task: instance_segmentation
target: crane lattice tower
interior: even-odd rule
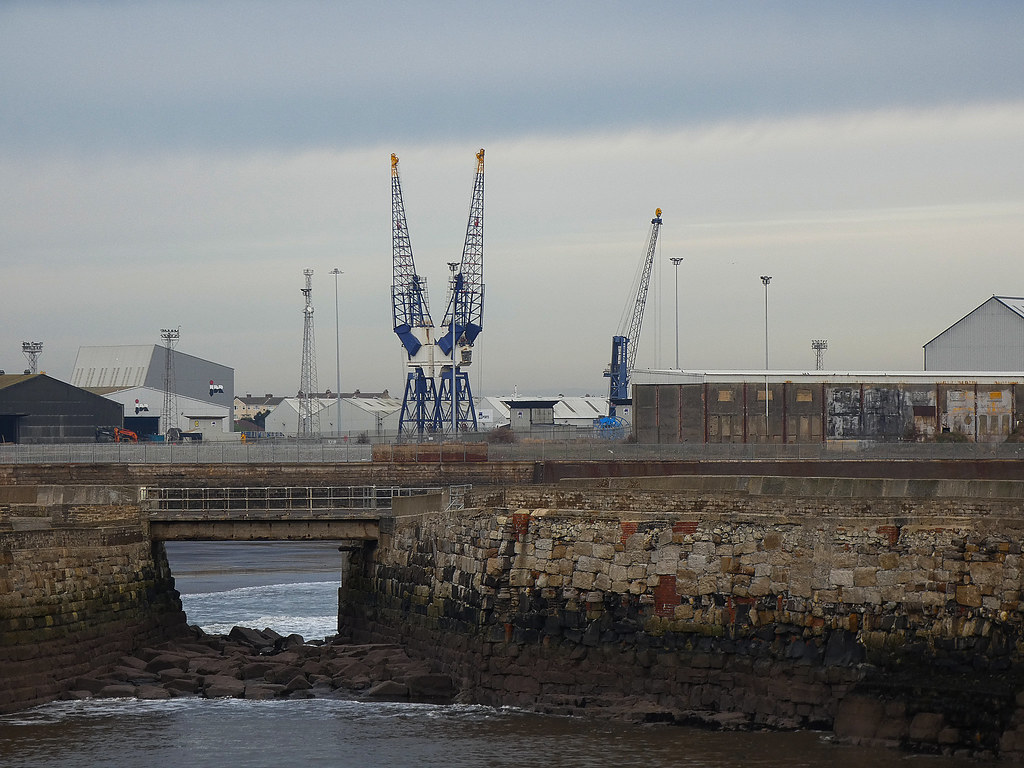
[[[319,403],[313,403],[317,395],[317,377],[312,295],[312,269],[305,269],[303,273],[305,277],[305,286],[301,291],[304,297],[304,327],[300,386],[298,394],[299,406],[298,437],[311,437],[320,435]]]
[[[178,426],[177,419],[177,401],[173,350],[180,337],[180,327],[171,329],[161,329],[161,338],[164,342],[165,353],[164,392],[161,419],[165,434]]]

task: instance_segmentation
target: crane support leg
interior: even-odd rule
[[[455,375],[455,381],[457,400],[456,428],[459,433],[468,431],[475,433],[478,429],[478,423],[472,396],[468,372],[459,370]],[[437,407],[435,415],[434,426],[437,431],[443,433],[452,433],[452,372],[449,368],[442,371],[440,378],[440,389],[437,396]]]
[[[427,432],[433,429],[435,405],[437,398],[436,387],[433,379],[425,375],[422,368],[418,367],[408,374],[399,425],[399,437],[408,435],[421,437]]]

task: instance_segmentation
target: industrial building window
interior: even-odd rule
[[[718,402],[733,402],[733,394],[732,390],[718,390]]]
[[[796,398],[797,402],[813,402],[813,396],[811,390],[803,389],[797,390],[797,396]]]

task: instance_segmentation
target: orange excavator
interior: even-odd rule
[[[115,442],[125,442],[138,443],[138,435],[133,431],[122,428],[114,427],[114,438]]]
[[[102,427],[97,430],[97,442],[123,442],[138,443],[138,435],[133,431],[118,427]]]

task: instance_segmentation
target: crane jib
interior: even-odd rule
[[[629,379],[633,370],[642,324],[656,247],[661,224],[661,209],[657,208],[655,216],[651,221],[651,228],[636,290],[626,305],[627,309],[632,305],[632,311],[628,318],[628,322],[612,340],[612,351],[610,365],[605,375],[610,378],[609,389],[609,415],[615,416],[615,404],[629,403]]]

